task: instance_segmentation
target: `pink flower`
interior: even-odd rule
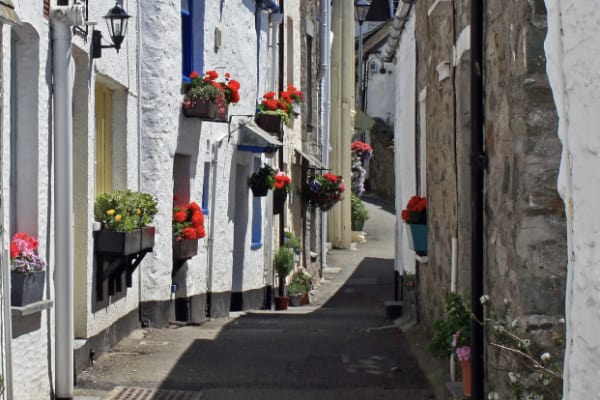
[[[456,354],[459,361],[466,361],[470,360],[470,353],[471,351],[469,346],[463,346],[456,349]]]

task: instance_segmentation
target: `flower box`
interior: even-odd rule
[[[118,232],[107,230],[99,230],[95,239],[95,252],[100,253],[119,255],[129,255],[139,253],[142,248],[142,229],[138,229],[131,232]]]
[[[221,113],[217,111],[215,120],[217,121],[224,122],[228,122],[229,118],[228,110],[228,106],[226,106]]]
[[[279,134],[283,133],[283,123],[282,116],[278,115],[260,113],[256,115],[255,120],[258,126],[264,130],[270,133],[275,134]]]
[[[146,227],[142,227],[141,230],[141,250],[151,250],[154,246],[155,240],[155,236],[156,228],[152,226],[148,226]]]
[[[45,278],[45,271],[41,271],[25,272],[26,273],[11,271],[11,305],[14,306],[20,307],[41,301],[43,297]]]
[[[197,255],[198,249],[198,240],[193,240],[181,238],[173,239],[173,258],[176,260],[188,259],[193,257]]]
[[[406,224],[409,242],[409,248],[416,252],[420,252],[427,253],[428,247],[428,231],[427,224],[410,224],[408,223]]]
[[[197,118],[210,119],[214,120],[217,115],[217,105],[213,102],[202,100],[195,100],[182,107],[184,115],[187,117],[193,117]]]

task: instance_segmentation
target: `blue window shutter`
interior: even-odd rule
[[[262,247],[262,197],[253,196],[252,217],[252,226],[251,249],[258,249]],[[258,170],[261,166],[262,162],[260,158],[254,158],[254,170]]]
[[[192,17],[192,10],[189,8],[184,8],[185,2],[182,2],[181,14],[182,22],[182,73],[184,82],[189,82],[189,75],[193,70],[193,46]]]

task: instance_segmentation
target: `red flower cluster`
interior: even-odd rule
[[[353,141],[351,145],[351,150],[354,151],[372,152],[373,151],[372,147],[368,144],[364,142],[360,141]]]
[[[290,112],[291,104],[283,99],[284,98],[277,99],[275,91],[271,91],[263,95],[263,100],[260,105],[263,111],[270,110],[270,111],[281,110],[285,112]]]
[[[288,84],[287,89],[286,91],[282,91],[280,95],[280,98],[287,102],[291,104],[294,103],[299,103],[303,102],[304,98],[304,97],[303,93],[294,86],[290,84]]]
[[[276,190],[284,190],[289,191],[289,189],[291,185],[291,180],[289,176],[284,172],[279,172],[274,177],[275,181],[274,186]]]
[[[173,210],[173,236],[178,240],[185,239],[194,240],[204,238],[206,234],[204,226],[204,216],[200,207],[194,201],[185,206],[175,206]]]
[[[292,85],[291,84],[287,86],[287,90],[280,93],[279,98],[275,97],[278,95],[273,91],[267,92],[263,97],[263,99],[257,108],[259,112],[270,111],[277,111],[282,112],[290,118],[294,110],[293,103],[300,103],[304,100],[304,96],[302,92]]]
[[[240,85],[239,81],[232,79],[230,73],[226,72],[224,76],[225,80],[224,82],[217,82],[219,75],[215,70],[210,70],[205,72],[202,78],[202,81],[217,88],[223,92],[227,104],[239,102],[240,98],[239,89],[240,89]],[[189,76],[192,81],[192,85],[197,84],[200,79],[199,73],[196,71],[192,71]]]
[[[308,189],[304,194],[305,199],[309,202],[311,206],[320,208],[321,210],[325,211],[329,209],[339,201],[343,199],[342,194],[345,190],[345,187],[342,176],[338,176],[331,173],[325,173],[322,175],[317,175],[308,187]]]
[[[37,251],[39,245],[38,240],[33,237],[29,236],[23,232],[19,232],[14,235],[10,243],[10,258],[13,259],[23,254],[23,252],[29,251],[33,252]]]
[[[427,210],[427,201],[426,197],[422,197],[415,195],[408,201],[406,209],[402,210],[401,215],[402,219],[407,223],[412,224],[425,224],[427,219],[426,208]]]

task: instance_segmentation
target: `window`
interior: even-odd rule
[[[189,81],[189,75],[193,70],[193,42],[192,19],[192,11],[189,0],[181,0],[182,44],[182,73],[184,81]]]
[[[96,99],[95,104],[96,126],[96,193],[108,192],[112,190],[112,132],[111,128],[112,114],[112,91],[100,84],[96,84]]]
[[[262,197],[252,196],[253,205],[252,208],[252,216],[251,249],[255,250],[262,247]],[[262,162],[260,158],[254,158],[254,169],[255,171],[261,168]]]

